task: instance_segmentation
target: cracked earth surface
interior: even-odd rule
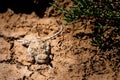
[[[98,48],[99,47],[92,46],[91,44],[91,40],[88,36],[78,37],[80,38],[73,37],[77,35],[76,34],[84,32],[88,34],[92,32],[93,31],[89,28],[93,27],[89,25],[89,21],[86,21],[87,25],[83,25],[81,22],[76,24],[66,25],[64,23],[62,24],[64,28],[62,32],[56,37],[50,40],[52,47],[51,51],[54,56],[52,62],[51,62],[53,66],[51,69],[48,65],[44,64],[40,65],[41,64],[35,64],[31,63],[31,58],[27,52],[27,50],[26,46],[21,45],[17,40],[22,39],[31,39],[34,37],[39,37],[43,38],[51,35],[58,31],[59,27],[56,24],[56,20],[60,20],[60,18],[59,17],[55,18],[54,17],[40,18],[33,12],[30,14],[24,14],[20,13],[18,14],[14,13],[11,9],[9,9],[4,13],[0,13],[0,80],[120,80],[120,71],[119,73],[120,68],[119,67],[120,65],[118,61],[116,61],[120,59],[119,52],[120,49],[115,49],[110,51],[104,52],[100,52]],[[80,30],[74,30],[78,28],[78,27],[82,27],[81,28]],[[108,59],[108,56],[113,57]],[[86,28],[83,27],[86,26]]]

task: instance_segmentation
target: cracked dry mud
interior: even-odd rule
[[[118,61],[116,61],[120,59],[119,54],[119,49],[115,49],[110,51],[104,52],[100,52],[98,48],[99,47],[92,46],[91,43],[91,38],[90,38],[86,35],[82,37],[75,37],[77,33],[78,34],[83,32],[86,34],[88,34],[92,32],[91,26],[89,25],[89,21],[86,21],[87,25],[81,24],[81,22],[76,24],[66,25],[62,24],[64,28],[62,32],[56,37],[50,40],[52,48],[51,49],[52,54],[54,54],[54,56],[52,62],[51,62],[53,66],[52,68],[49,68],[49,66],[45,64],[39,65],[41,64],[35,64],[31,62],[31,58],[27,52],[27,47],[20,44],[17,40],[22,39],[31,39],[34,37],[39,37],[43,38],[49,36],[53,34],[57,31],[59,27],[56,24],[56,19],[60,19],[58,18],[51,17],[45,18],[40,18],[33,12],[30,14],[23,14],[21,13],[17,14],[12,11],[12,10],[8,9],[5,13],[0,13],[0,80],[120,80],[120,69],[119,67],[120,65]],[[78,30],[74,30],[79,27],[82,29]],[[63,2],[66,2],[70,0],[67,0]],[[49,9],[48,11],[47,15],[48,13],[49,15]],[[86,29],[84,27],[85,25]]]

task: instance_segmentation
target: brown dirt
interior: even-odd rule
[[[44,14],[44,17],[40,18],[34,11],[29,14],[23,13],[16,13],[10,8],[9,8],[4,12],[0,13],[0,80],[120,80],[120,62],[119,64],[120,58],[120,49],[118,48],[114,48],[110,50],[105,51],[105,52],[101,51],[98,47],[90,45],[92,44],[92,39],[88,35],[93,32],[93,25],[90,25],[90,21],[89,20],[85,20],[68,25],[65,25],[63,20],[59,19],[61,18],[60,12],[56,10],[52,7],[47,7],[47,8]],[[55,38],[51,40],[52,50],[52,54],[54,54],[53,60],[52,63],[53,67],[49,69],[48,65],[44,64],[40,65],[41,64],[34,64],[30,62],[31,60],[26,47],[17,42],[17,40],[22,39],[30,39],[33,37],[39,37],[43,38],[49,36],[53,34],[58,31],[58,27],[56,24],[56,20],[60,20],[63,24],[62,24],[64,28],[61,34],[59,35]],[[64,3],[59,2],[58,4],[63,7],[66,7],[66,5],[70,5],[69,6],[73,4],[70,0],[60,0]],[[117,39],[120,39],[119,35]],[[77,29],[80,28],[79,30]]]

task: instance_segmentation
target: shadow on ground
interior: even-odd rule
[[[119,27],[115,27],[109,28],[111,27],[107,28],[103,29],[105,30],[95,29],[94,29],[92,33],[87,33],[81,32],[74,35],[74,37],[79,38],[77,39],[81,39],[85,36],[90,37],[88,38],[92,38],[92,45],[97,46],[99,46],[100,50],[107,51],[105,50],[110,50],[114,48],[118,49],[120,44],[120,42],[119,38],[120,32],[119,33],[120,29]]]
[[[38,0],[0,0],[0,13],[6,12],[8,8],[12,9],[15,13],[24,13],[29,14],[34,11],[35,11],[35,12],[39,17],[43,17],[44,13],[46,9],[46,8],[50,6],[49,3],[50,2],[53,0],[40,0],[42,1]]]

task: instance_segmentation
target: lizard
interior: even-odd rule
[[[35,62],[41,64],[49,64],[49,66],[52,59],[53,59],[53,55],[51,53],[51,45],[49,41],[47,41],[61,33],[63,29],[63,26],[62,26],[60,21],[56,21],[59,27],[59,31],[54,34],[51,36],[43,38],[43,39],[39,37],[29,40],[16,40],[23,45],[28,45],[28,47],[27,51],[30,56],[31,57],[32,57]]]

